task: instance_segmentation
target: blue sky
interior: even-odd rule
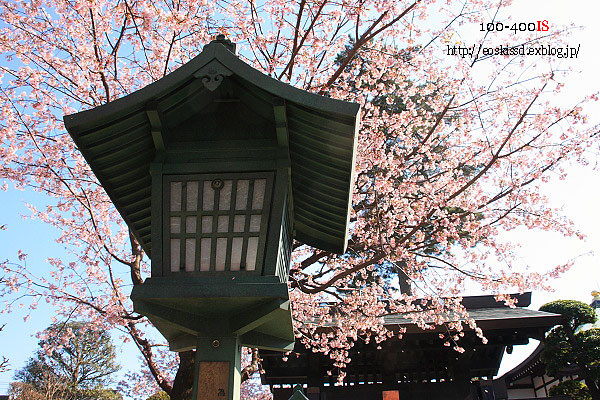
[[[6,230],[0,230],[0,259],[17,259],[17,249],[21,249],[28,254],[27,265],[32,272],[39,275],[45,274],[50,267],[45,261],[47,257],[63,257],[68,260],[69,254],[65,249],[53,240],[58,235],[53,227],[36,220],[25,218],[30,213],[24,204],[43,205],[45,200],[44,196],[34,192],[10,189],[6,192],[0,191],[0,202],[2,206],[0,214],[1,224],[6,226]],[[0,315],[0,324],[6,324],[0,335],[0,355],[10,359],[10,371],[0,374],[0,394],[6,393],[15,371],[21,368],[37,349],[38,340],[35,336],[36,332],[41,331],[51,324],[54,311],[52,307],[41,301],[37,310],[33,311],[26,322],[24,319],[29,310],[16,308],[12,313]],[[125,373],[128,368],[135,368],[139,365],[138,360],[138,351],[131,343],[123,344],[115,333],[113,342],[119,355],[119,361],[123,367],[120,374]]]

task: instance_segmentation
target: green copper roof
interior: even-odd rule
[[[227,46],[226,41],[218,40],[207,45],[197,57],[158,81],[129,95],[99,107],[64,117],[65,126],[120,213],[146,252],[151,253],[151,186],[150,165],[164,145],[169,152],[169,141],[181,140],[178,145],[192,141],[201,145],[204,140],[227,139],[246,139],[263,143],[287,146],[291,168],[295,238],[306,244],[342,254],[346,248],[349,212],[353,183],[354,161],[360,108],[358,104],[333,99],[306,92],[266,76],[240,60]],[[233,96],[238,103],[228,102]]]

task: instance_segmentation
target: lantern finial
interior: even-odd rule
[[[214,43],[218,43],[224,46],[225,47],[234,54],[236,54],[236,44],[231,41],[231,40],[227,39],[225,35],[223,34],[218,34],[215,39],[210,42],[211,44]]]

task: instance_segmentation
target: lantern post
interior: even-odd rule
[[[196,350],[194,400],[240,399],[240,346],[289,352],[293,348],[294,338],[287,284],[293,240],[335,253],[344,253],[346,247],[359,111],[358,105],[308,93],[266,76],[240,60],[235,53],[235,45],[220,35],[192,60],[158,81],[127,96],[96,108],[63,117],[67,129],[134,236],[151,259],[151,276],[134,287],[131,295],[135,311],[147,317],[167,340],[172,351]]]

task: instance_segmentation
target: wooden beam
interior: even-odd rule
[[[289,351],[293,350],[295,342],[283,339],[266,334],[254,331],[252,331],[240,336],[240,343],[244,346],[276,351]]]
[[[238,335],[242,335],[262,325],[266,322],[274,318],[281,310],[288,311],[290,302],[287,300],[278,299],[263,304],[250,310],[245,311],[230,318],[230,325],[232,332]]]
[[[292,228],[292,236],[296,237],[294,209],[295,211],[292,186],[291,165],[291,159],[289,145],[289,132],[287,114],[287,107],[285,99],[276,96],[273,100],[273,108],[275,121],[277,140],[279,149],[278,152],[278,161],[279,167],[286,169],[288,177],[288,191],[289,195],[287,199],[292,215],[289,222],[294,221]]]
[[[183,333],[185,334],[176,337],[169,340],[169,350],[176,352],[181,352],[195,349],[197,344],[197,336]]]
[[[134,310],[143,315],[147,316],[151,319],[158,319],[176,327],[179,330],[195,336],[202,332],[204,332],[206,328],[214,324],[214,320],[208,321],[207,319],[179,310],[144,301],[138,300],[134,302]]]
[[[165,151],[165,146],[162,132],[163,128],[159,111],[159,104],[155,101],[150,101],[146,106],[146,114],[150,123],[151,127],[151,133],[155,148],[159,152]]]
[[[285,100],[280,98],[275,98],[273,107],[276,126],[277,139],[279,147],[288,149],[287,153],[289,159],[289,136],[287,115],[286,106]]]

